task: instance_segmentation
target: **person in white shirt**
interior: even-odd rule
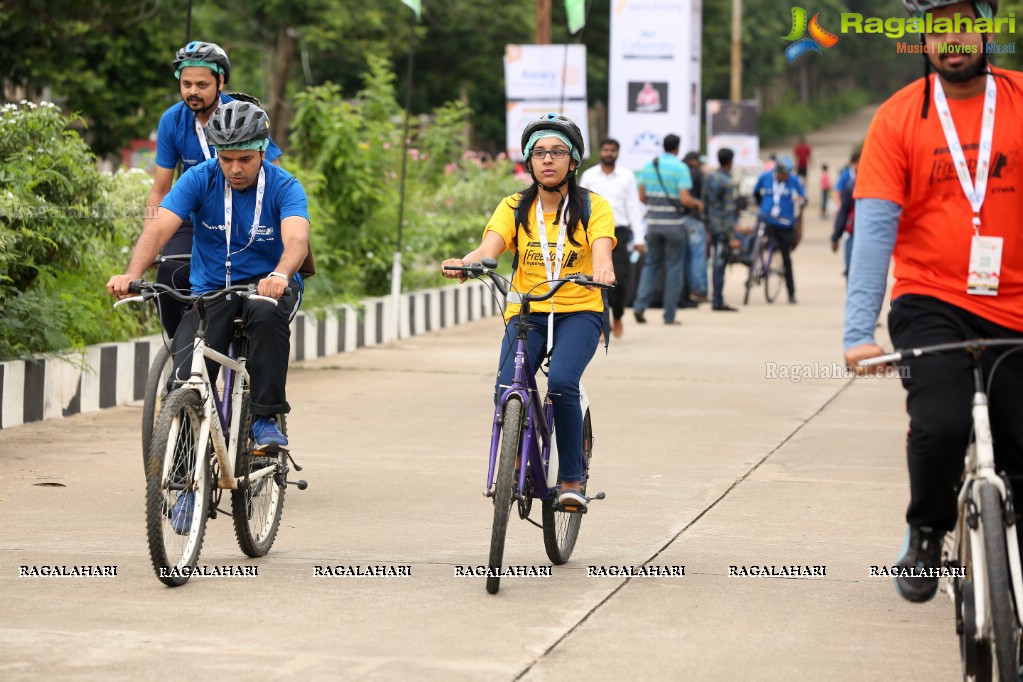
[[[600,143],[600,164],[590,168],[581,175],[580,185],[604,197],[610,205],[614,216],[616,245],[612,253],[612,261],[618,280],[622,285],[609,291],[613,320],[612,330],[615,337],[621,337],[623,330],[623,317],[631,266],[630,257],[630,246],[641,254],[645,248],[645,226],[643,205],[640,201],[635,177],[631,170],[616,167],[620,146],[616,140],[608,138]]]

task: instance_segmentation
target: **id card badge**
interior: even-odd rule
[[[967,287],[967,293],[973,295],[996,296],[998,290],[1003,242],[1003,238],[988,236],[975,236],[971,239],[971,247]]]

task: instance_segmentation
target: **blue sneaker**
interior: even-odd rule
[[[194,511],[195,495],[194,490],[180,493],[172,509],[171,516],[171,522],[172,528],[176,534],[182,535],[186,535],[190,532],[190,528]]]
[[[252,436],[255,443],[255,449],[265,449],[271,446],[284,447],[288,446],[288,441],[287,437],[283,435],[278,426],[276,418],[258,417],[254,420],[251,428]]]

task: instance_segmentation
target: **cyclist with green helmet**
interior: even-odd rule
[[[987,61],[988,33],[950,31],[923,35],[925,76],[893,94],[878,110],[870,126],[857,168],[855,191],[855,229],[845,311],[844,350],[848,365],[883,354],[873,335],[885,293],[889,263],[894,255],[894,284],[888,321],[892,343],[900,349],[986,338],[1020,338],[1023,334],[1023,188],[1019,162],[1023,157],[1023,74],[993,67]],[[898,565],[924,575],[895,577],[897,592],[914,603],[930,600],[937,592],[939,579],[922,570],[940,567],[943,536],[957,521],[957,488],[971,436],[971,403],[974,387],[970,361],[964,356],[936,354],[908,360],[904,385],[910,422],[907,445],[911,497],[906,516],[908,530]],[[988,387],[996,467],[1007,475],[1017,495],[1023,492],[1023,354],[1007,355]],[[992,18],[998,10],[997,1],[903,0],[912,16]],[[990,372],[998,353],[989,350],[984,357],[985,374]]]
[[[180,165],[182,173],[213,157],[216,152],[206,139],[203,127],[220,104],[234,100],[222,90],[230,82],[231,64],[225,51],[214,43],[193,41],[178,50],[172,64],[182,100],[165,111],[161,117],[158,128],[155,178],[147,203],[147,223],[156,218],[160,204],[171,189],[176,168]],[[179,262],[164,262],[157,269],[157,282],[180,289],[188,288],[189,264]],[[163,252],[165,256],[191,253],[193,229],[191,220],[187,216],[179,229],[167,244]],[[159,302],[161,321],[168,335],[174,336],[185,305],[167,298]],[[282,151],[271,141],[266,152],[266,159],[275,163]]]
[[[529,123],[522,133],[521,146],[526,168],[533,181],[529,187],[502,200],[485,229],[481,245],[463,257],[443,261],[441,272],[447,277],[465,279],[458,273],[443,269],[497,257],[509,248],[519,257],[512,281],[513,291],[524,293],[553,279],[579,273],[592,275],[593,281],[610,285],[616,281],[611,256],[615,242],[613,214],[606,200],[578,185],[576,173],[584,151],[583,135],[577,125],[566,117],[551,112]],[[586,509],[586,499],[581,493],[583,428],[580,395],[580,378],[597,348],[603,325],[604,302],[600,291],[578,286],[565,286],[549,301],[531,303],[528,349],[531,365],[537,370],[548,352],[551,356],[547,387],[554,406],[555,431],[559,455],[560,502],[565,508]],[[515,327],[507,324],[500,354],[500,373],[494,393],[513,379]],[[518,315],[519,305],[510,301],[505,312],[506,322]]]

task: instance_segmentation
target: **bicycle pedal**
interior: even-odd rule
[[[308,486],[307,481],[303,480],[292,481],[290,480],[285,482],[288,485],[294,485],[300,490],[306,490]]]
[[[556,502],[553,506],[553,511],[558,512],[569,513],[584,514],[588,511],[586,507],[581,507],[573,505],[562,505]]]
[[[601,500],[605,499],[605,493],[602,491],[591,497],[585,497],[588,503],[592,501]]]

